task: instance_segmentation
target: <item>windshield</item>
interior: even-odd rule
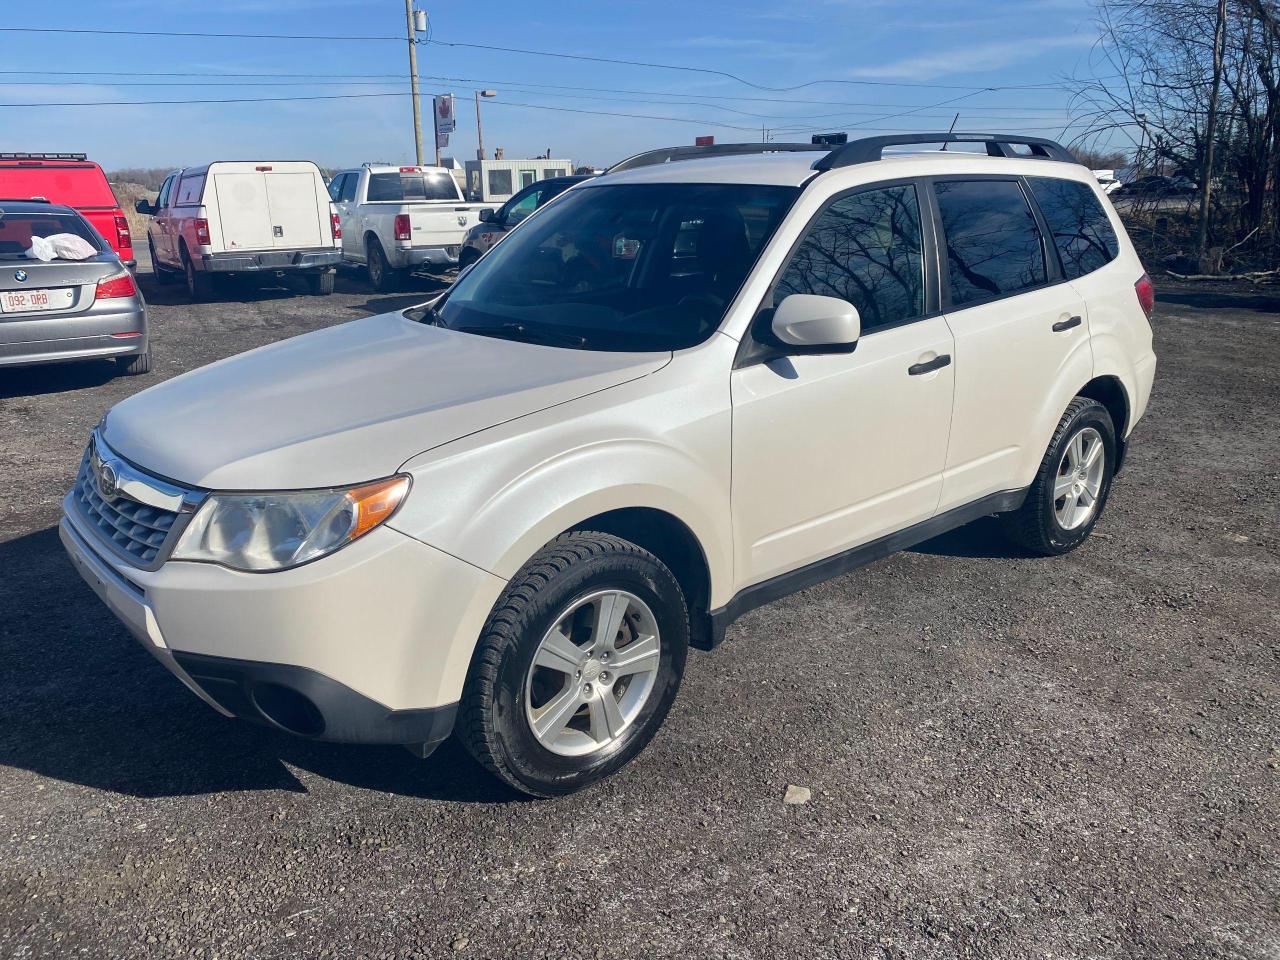
[[[436,200],[458,201],[459,193],[451,175],[446,171],[432,174],[412,173],[379,173],[370,176],[367,192],[367,201],[385,201],[406,202]]]
[[[0,260],[28,259],[24,252],[32,246],[32,236],[46,237],[63,233],[73,234],[87,241],[100,252],[105,249],[103,240],[84,219],[75,214],[59,214],[6,212],[0,206]]]
[[[611,351],[669,351],[699,344],[719,327],[725,312],[771,234],[800,191],[794,187],[712,184],[593,185],[570,191],[511,234],[457,281],[441,303],[409,316],[466,332],[585,349]]]

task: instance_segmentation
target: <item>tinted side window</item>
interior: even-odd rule
[[[813,294],[842,298],[858,307],[863,332],[921,316],[924,311],[924,285],[919,206],[914,186],[905,185],[860,192],[833,202],[817,220],[791,260],[775,288],[774,304],[791,294]]]
[[[339,174],[328,184],[328,192],[332,201],[336,201],[340,199],[342,185],[348,176],[347,174]]]
[[[1102,267],[1118,256],[1119,248],[1117,237],[1104,210],[1092,189],[1085,184],[1069,180],[1035,177],[1029,179],[1031,189],[1058,250],[1065,279],[1075,279]]]
[[[341,188],[340,199],[343,201],[351,201],[355,200],[360,175],[357,173],[347,173]]]
[[[938,181],[935,187],[946,242],[952,306],[958,306],[1010,295],[1046,282],[1046,268],[1042,240],[1032,212],[1019,184],[1014,181]]]

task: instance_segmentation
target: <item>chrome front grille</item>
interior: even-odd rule
[[[117,458],[95,433],[83,457],[71,499],[80,517],[101,542],[117,555],[139,567],[153,568],[162,563],[189,518],[198,494],[147,476]]]

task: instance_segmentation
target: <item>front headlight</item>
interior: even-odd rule
[[[201,505],[173,552],[172,559],[213,562],[237,570],[258,572],[280,570],[306,563],[340,549],[390,518],[409,491],[410,477],[401,475],[356,487],[279,493],[211,494]]]

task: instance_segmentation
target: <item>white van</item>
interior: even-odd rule
[[[192,299],[206,299],[212,292],[214,277],[239,274],[304,275],[313,294],[332,293],[335,269],[342,259],[341,227],[319,168],[312,161],[219,161],[174,172],[166,178],[154,203],[139,199],[136,210],[153,218],[147,229],[149,251],[157,281],[164,283],[184,276]]]

